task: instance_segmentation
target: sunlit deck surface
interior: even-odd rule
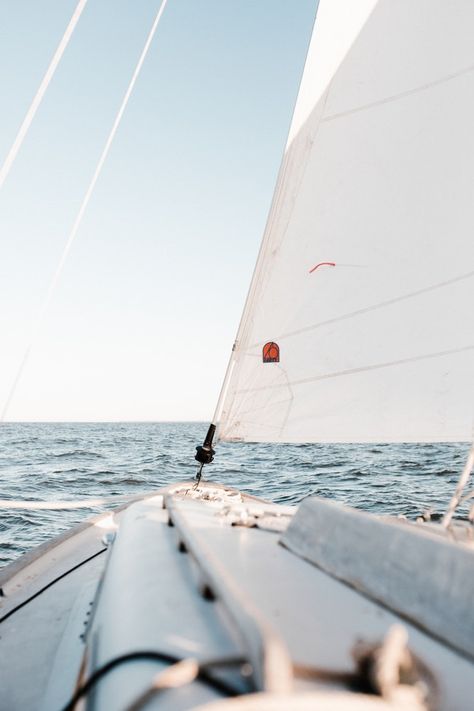
[[[151,651],[178,659],[229,660],[229,665],[215,671],[216,685],[200,680],[156,694],[147,701],[146,708],[178,711],[225,698],[225,685],[242,694],[261,688],[284,699],[293,691],[297,694],[292,705],[296,710],[310,692],[332,695],[334,702],[343,693],[346,700],[329,708],[365,708],[349,705],[347,679],[354,673],[353,649],[357,642],[380,643],[394,624],[402,623],[408,631],[410,649],[429,669],[438,684],[439,709],[466,711],[466,699],[474,698],[474,665],[467,654],[459,652],[284,547],[279,541],[297,510],[260,501],[217,486],[202,486],[199,498],[189,486],[177,493],[170,488],[124,507],[113,516],[107,514],[77,528],[8,566],[1,574],[0,639],[0,708],[10,711],[58,711],[66,705],[78,683],[112,659],[134,652]],[[154,676],[168,665],[164,660],[136,659],[120,664],[97,683],[88,697],[87,709],[126,710],[150,685]],[[373,696],[349,694],[376,709],[400,708]],[[115,541],[107,547],[102,539],[116,531]],[[252,673],[241,675],[243,659]],[[324,673],[301,673],[302,668]]]

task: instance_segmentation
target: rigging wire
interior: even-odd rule
[[[460,502],[462,494],[474,468],[474,442],[473,442],[470,449],[467,460],[456,487],[447,510],[442,520],[442,525],[445,529],[448,527],[456,510],[456,509]]]
[[[77,24],[87,3],[87,0],[79,0],[69,23],[52,59],[29,108],[11,147],[0,170],[0,190],[6,180],[31,125],[44,96],[71,38]]]
[[[52,278],[44,300],[41,306],[33,328],[31,337],[9,391],[0,416],[0,422],[4,422],[9,408],[21,378],[33,346],[36,340],[71,248],[81,223],[94,189],[103,167],[131,95],[165,8],[169,0],[162,0],[150,31],[116,116],[103,150],[96,167],[66,242]]]

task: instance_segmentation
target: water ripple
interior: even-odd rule
[[[215,462],[204,471],[207,478],[240,488],[248,493],[285,504],[294,504],[311,495],[337,500],[375,513],[402,514],[414,518],[427,509],[437,512],[445,510],[467,453],[466,444],[399,445],[389,444],[348,445],[287,444],[219,444]],[[173,482],[193,477],[196,471],[194,448],[204,437],[208,425],[196,423],[36,424],[4,424],[0,430],[0,488],[2,498],[49,499],[70,499],[145,492]],[[78,511],[3,511],[0,523],[0,565],[9,562],[22,553],[102,509],[92,507]]]

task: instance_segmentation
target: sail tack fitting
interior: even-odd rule
[[[203,444],[196,447],[196,451],[195,460],[199,462],[200,465],[196,476],[197,484],[198,485],[201,479],[202,475],[203,466],[212,462],[214,458],[215,451],[213,448],[213,441],[216,430],[216,425],[211,422],[206,435]]]

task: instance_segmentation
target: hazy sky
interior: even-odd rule
[[[316,0],[169,0],[167,7],[37,341],[7,416],[11,420],[209,420],[212,416],[258,250],[287,133],[315,13]],[[90,0],[13,169],[0,194],[0,405],[5,399],[60,254],[161,0]],[[5,156],[78,0],[0,0],[0,163]]]

